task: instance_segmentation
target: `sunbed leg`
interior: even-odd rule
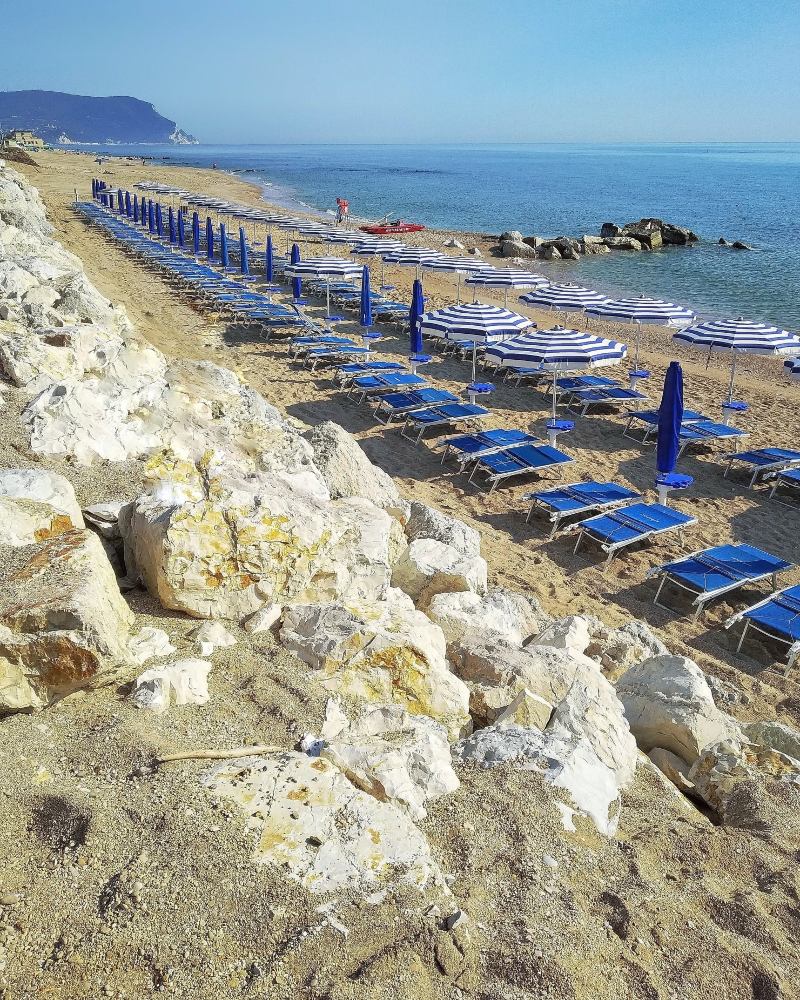
[[[658,587],[653,601],[654,605],[662,606],[659,601],[660,595],[666,581],[666,575],[662,574],[661,580]]]
[[[584,531],[579,531],[577,539],[575,545],[573,549],[573,554],[577,553],[579,546],[583,537]]]
[[[744,626],[738,643],[736,649],[737,654],[741,651],[749,626],[749,621],[745,620]]]

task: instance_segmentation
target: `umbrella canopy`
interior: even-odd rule
[[[683,415],[683,379],[681,365],[673,360],[669,365],[665,379],[661,402],[659,409],[656,455],[656,467],[658,473],[666,474],[674,472],[680,448],[680,432]]]
[[[420,267],[427,261],[439,260],[443,255],[435,251],[426,248],[404,247],[404,249],[385,253],[382,258],[385,263],[392,264],[399,266],[409,266]]]
[[[272,283],[274,279],[274,257],[272,237],[273,236],[269,235],[267,237],[265,253],[265,275],[267,282]]]
[[[192,216],[192,231],[193,249],[195,257],[199,256],[200,246],[200,233],[199,214],[195,211]]]
[[[289,276],[313,277],[330,279],[334,277],[352,279],[362,273],[362,266],[345,258],[329,257],[312,257],[296,264],[290,264],[285,271]]]
[[[248,249],[244,227],[239,226],[239,231],[240,270],[243,275],[249,275],[249,262]]]
[[[682,306],[642,295],[635,298],[608,300],[602,304],[584,309],[586,314],[608,320],[633,323],[637,326],[634,365],[638,371],[639,363],[640,334],[639,329],[642,325],[651,325],[682,328],[690,325],[697,318],[691,310]]]
[[[170,206],[168,212],[168,224],[169,240],[170,244],[175,244],[177,241],[177,236],[175,218],[172,206]]]
[[[427,269],[451,272],[457,274],[456,304],[460,303],[460,291],[461,275],[483,271],[491,266],[476,258],[441,255],[440,257],[422,260],[422,268]]]
[[[423,349],[423,341],[420,326],[420,320],[424,313],[424,299],[422,283],[419,279],[415,279],[412,291],[412,298],[409,316],[409,333],[410,337],[409,350],[411,356],[420,354]]]
[[[230,263],[226,227],[224,223],[220,223],[219,229],[220,231],[220,255],[223,268],[228,268]]]
[[[152,200],[148,199],[148,228],[150,233],[154,233],[156,230],[156,218],[155,207]]]
[[[745,353],[763,356],[800,355],[800,337],[767,324],[750,322],[741,317],[736,320],[715,320],[698,323],[674,334],[673,339],[710,352],[731,352],[731,371],[728,390],[728,402],[732,400],[737,353]]]
[[[465,303],[446,307],[423,315],[420,321],[420,329],[422,333],[465,341],[471,341],[473,345],[472,370],[472,379],[475,380],[475,355],[477,343],[489,341],[511,336],[535,325],[531,319],[498,306],[479,303]]]
[[[132,215],[132,204],[131,199],[130,192],[126,191],[124,196],[125,204],[125,212],[126,216],[130,218]]]
[[[134,193],[133,202],[133,219],[135,223],[139,223],[139,207],[138,196]]]
[[[503,366],[515,368],[539,367],[553,371],[552,418],[555,419],[557,398],[556,385],[558,372],[612,365],[624,359],[627,353],[627,346],[589,333],[556,326],[551,329],[531,332],[487,348],[486,355],[499,361]]]
[[[368,266],[364,265],[362,273],[362,281],[360,307],[360,325],[368,330],[372,325],[373,321],[372,312],[372,307],[370,291],[370,276]]]
[[[183,210],[179,208],[177,215],[178,245],[183,248],[185,244],[185,227]]]
[[[543,285],[528,293],[520,296],[520,301],[528,304],[566,312],[579,312],[603,305],[609,301],[607,297],[596,291],[574,283],[569,282]]]
[[[164,231],[163,213],[160,203],[156,203],[155,207],[156,229],[158,237],[163,237]]]
[[[214,254],[214,229],[211,217],[207,217],[206,230],[207,256],[208,260],[213,260]]]
[[[301,278],[298,276],[294,276],[291,281],[292,289],[292,294],[295,299],[299,299],[302,294],[302,289]],[[301,259],[299,246],[295,243],[291,247],[290,261],[292,265],[296,265],[300,263]]]
[[[527,288],[538,288],[550,283],[547,279],[538,274],[520,269],[508,268],[497,268],[486,264],[476,273],[472,274],[466,279],[466,283],[473,286],[522,289]]]
[[[120,187],[117,192],[117,210],[119,214],[123,214],[125,209],[124,208],[124,195]]]

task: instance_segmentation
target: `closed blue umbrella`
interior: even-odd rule
[[[124,210],[124,199],[122,191],[120,187],[117,192],[117,210],[119,214],[123,214]]]
[[[159,237],[163,237],[164,233],[163,215],[160,203],[156,203],[155,210],[156,230]]]
[[[177,215],[178,243],[181,248],[183,248],[185,244],[185,234],[184,217],[182,209],[179,209]]]
[[[214,229],[211,217],[207,217],[206,227],[207,257],[209,260],[213,260],[214,254]]]
[[[168,222],[169,242],[174,245],[177,240],[175,218],[172,206],[170,206],[168,212]]]
[[[424,300],[422,283],[419,279],[415,279],[412,292],[412,298],[409,316],[409,321],[410,325],[409,330],[410,337],[409,346],[410,355],[417,355],[421,353],[423,348],[423,343],[422,334],[420,328],[420,319],[424,312]]]
[[[135,223],[139,223],[139,205],[138,196],[134,193],[133,202],[133,219]]]
[[[360,308],[360,325],[368,331],[373,323],[370,289],[370,280],[369,269],[365,264],[362,273],[362,282]]]
[[[193,250],[195,257],[199,256],[200,248],[200,233],[199,214],[195,210],[192,217],[192,230]]]
[[[148,227],[150,234],[154,233],[156,229],[156,220],[155,207],[151,199],[148,199]]]
[[[128,218],[132,217],[132,206],[130,192],[126,191],[124,196],[125,204],[125,213]]]
[[[248,250],[244,228],[240,226],[239,229],[240,266],[241,273],[244,275],[249,275],[249,263]]]
[[[292,277],[292,294],[295,299],[299,299],[302,295],[302,283],[300,277]],[[294,243],[291,248],[290,259],[290,264],[298,264],[301,260],[300,250],[298,244]]]
[[[92,198],[95,199],[97,194],[96,180],[94,178],[91,180],[91,184]]]
[[[229,258],[226,227],[224,223],[220,223],[220,251],[222,266],[226,269],[229,265]]]
[[[272,237],[270,233],[267,238],[265,256],[265,274],[267,282],[272,283],[274,279],[274,257]]]
[[[680,446],[680,430],[683,417],[683,379],[681,366],[677,361],[671,361],[667,370],[659,412],[656,457],[656,468],[659,473],[670,473],[674,471]]]

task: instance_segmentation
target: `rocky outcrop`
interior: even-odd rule
[[[414,500],[411,504],[409,517],[404,529],[409,543],[422,539],[431,539],[448,545],[454,548],[465,557],[479,556],[481,543],[479,532],[458,519]]]
[[[490,588],[484,596],[470,591],[455,593],[439,594],[433,597],[427,610],[428,616],[443,629],[448,644],[459,644],[466,636],[479,635],[504,640],[519,647],[527,638],[543,629],[546,620],[536,599],[501,588]]]
[[[696,664],[682,656],[662,655],[651,658],[628,669],[620,678],[616,686],[617,694],[623,703],[630,727],[640,748],[647,752],[655,747],[669,750],[691,765],[708,745],[739,735],[739,728],[735,721],[716,707],[704,674]]]
[[[426,610],[435,594],[468,591],[483,595],[487,588],[487,563],[481,556],[465,556],[451,545],[431,539],[418,539],[407,546],[392,570],[392,586],[400,588],[411,597],[419,608]]]
[[[62,476],[39,469],[0,469],[0,545],[19,546],[40,542],[75,528],[84,528],[84,521],[71,484]]]
[[[4,550],[0,578],[0,712],[41,709],[55,699],[89,684],[113,677],[117,669],[129,665],[128,642],[133,616],[117,588],[116,579],[98,538],[86,530],[72,530],[36,545]]]

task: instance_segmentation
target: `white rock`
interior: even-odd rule
[[[257,841],[256,860],[276,867],[314,894],[347,889],[370,893],[382,885],[404,883],[423,889],[443,881],[425,838],[408,817],[390,803],[382,802],[355,787],[330,761],[289,751],[275,754],[223,762],[206,773],[203,783],[215,794],[230,798],[244,813]]]
[[[203,705],[209,701],[208,674],[212,665],[208,660],[189,658],[150,668],[136,678],[130,697],[138,707],[158,713],[166,711],[170,706],[171,698],[175,705]]]
[[[717,709],[703,671],[692,661],[682,656],[662,655],[647,660],[632,667],[623,674],[617,684],[617,694],[623,703],[630,726],[640,748],[646,752],[657,746],[672,751],[690,765],[706,747],[721,740],[736,737],[740,732],[737,723],[729,716]]]
[[[534,640],[536,645],[567,649],[581,654],[585,652],[590,643],[591,638],[588,620],[584,617],[572,615],[554,622],[546,627],[542,634]]]
[[[660,748],[654,748],[646,755],[650,760],[666,778],[670,781],[683,793],[691,791],[693,786],[688,779],[689,766],[679,757],[670,751]]]
[[[484,595],[468,592],[440,594],[433,597],[427,610],[428,617],[442,628],[449,644],[463,640],[466,635],[475,634],[503,639],[511,644],[519,646],[533,633],[541,631],[542,617],[535,599],[510,591],[499,588],[492,588]]]
[[[227,648],[236,644],[236,639],[219,621],[207,621],[192,631],[190,635],[195,641],[200,657],[210,656],[216,648]]]
[[[131,637],[128,644],[129,657],[136,666],[141,666],[150,659],[168,657],[177,651],[172,644],[168,635],[164,630],[155,627],[145,626],[136,634]]]
[[[98,537],[85,530],[71,530],[34,546],[6,550],[0,568],[0,712],[42,708],[54,699],[92,683],[114,678],[118,670],[129,666],[128,642],[133,616],[118,590],[116,579]]]
[[[87,523],[104,538],[114,541],[122,538],[119,526],[119,516],[122,508],[126,506],[126,501],[111,501],[91,505],[83,509],[83,514]]]
[[[355,785],[381,801],[391,801],[417,820],[426,817],[425,803],[453,791],[460,786],[452,766],[447,733],[443,726],[424,716],[412,716],[398,704],[365,709],[357,719],[324,744],[320,755],[335,764]]]
[[[72,486],[66,478],[58,474],[41,469],[12,469],[0,469],[0,498],[9,500],[26,499],[47,505],[67,517],[73,528],[84,528],[84,520]]]
[[[412,542],[407,546],[392,570],[392,586],[400,588],[411,597],[420,609],[424,610],[436,594],[469,591],[483,595],[487,588],[488,567],[485,560],[479,556],[466,557],[453,546],[431,539],[420,539]]]
[[[469,724],[469,693],[465,684],[449,671],[445,657],[445,645],[443,633],[399,591],[390,589],[386,601],[349,607],[334,603],[290,606],[285,610],[280,634],[281,642],[314,669],[323,672],[322,684],[331,692],[380,704],[397,703],[413,714],[430,716],[444,724],[453,739]]]
[[[11,501],[0,497],[0,546],[24,546],[40,542],[74,529],[69,515],[58,512],[50,504],[23,499]]]
[[[280,620],[282,613],[281,605],[274,603],[261,608],[243,622],[243,629],[250,634],[256,634],[268,631]]]
[[[419,539],[432,539],[449,545],[468,557],[479,556],[481,541],[479,532],[453,517],[417,501],[411,503],[410,515],[405,528],[408,541],[413,542]]]
[[[800,732],[789,726],[774,720],[766,720],[743,725],[742,729],[748,740],[755,744],[772,749],[800,761]]]
[[[524,687],[515,697],[511,703],[499,714],[496,720],[496,726],[501,727],[511,725],[517,725],[526,728],[545,729],[551,717],[554,706],[549,702]]]

